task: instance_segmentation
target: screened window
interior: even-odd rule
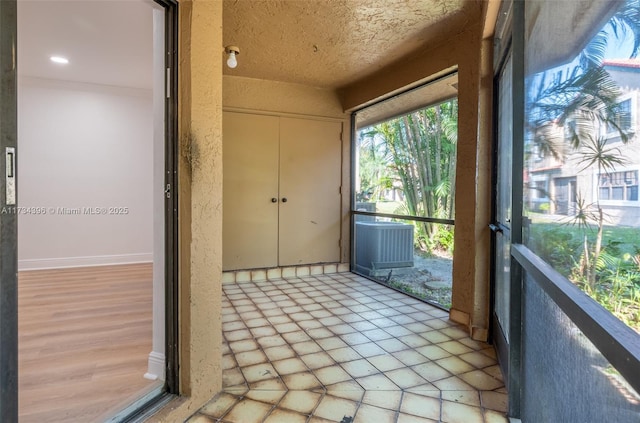
[[[458,104],[456,96],[457,74],[454,73],[431,83],[357,112],[355,116],[356,131],[353,145],[355,176],[354,184],[353,255],[352,267],[355,272],[446,309],[451,306],[454,227],[455,179],[457,148]]]
[[[568,14],[575,11],[569,2],[531,3],[525,7],[537,22],[528,39],[525,86],[524,195],[524,213],[529,223],[524,234],[527,246],[564,276],[632,328],[640,333],[640,208],[638,204],[638,170],[640,166],[640,138],[633,130],[633,122],[637,121],[634,93],[640,90],[640,59],[635,58],[640,49],[640,29],[636,20],[627,18],[637,16],[639,7],[636,2],[601,4],[602,9],[592,16],[580,15],[585,29],[595,22],[605,22],[602,27],[588,30],[592,38],[585,43],[569,38],[562,41],[562,48],[537,48],[554,45],[553,36],[547,30],[555,25],[555,13],[562,15],[557,8],[565,7]],[[555,12],[544,15],[537,15],[547,4],[553,4]]]

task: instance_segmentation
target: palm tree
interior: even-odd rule
[[[640,0],[628,0],[614,15],[608,23],[589,43],[579,56],[576,65],[550,73],[546,72],[531,78],[527,106],[529,145],[564,162],[571,153],[579,155],[578,163],[584,167],[581,171],[595,167],[599,175],[612,173],[617,165],[623,164],[624,160],[619,149],[607,145],[607,138],[600,136],[603,127],[618,133],[623,145],[630,140],[625,128],[620,127],[617,120],[620,89],[602,65],[607,48],[611,42],[618,42],[630,33],[634,41],[630,56],[635,58],[640,50]],[[594,289],[596,282],[596,268],[602,249],[602,241],[605,216],[596,190],[595,202],[587,204],[581,196],[577,203],[577,212],[572,222],[585,229],[592,223],[598,228],[595,241],[591,247],[584,233],[583,267],[589,288]]]
[[[443,218],[453,218],[454,208],[454,194],[457,134],[457,100],[451,100],[446,102],[407,114],[376,125],[361,132],[362,138],[370,140],[365,144],[369,146],[380,140],[386,151],[387,166],[393,179],[399,181],[404,195],[403,212],[415,216],[423,216]],[[416,241],[422,249],[430,251],[439,226],[425,222],[416,225],[417,231]]]

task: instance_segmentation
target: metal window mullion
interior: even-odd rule
[[[514,0],[513,7],[512,30],[512,108],[512,135],[512,206],[511,239],[512,245],[522,243],[523,235],[523,176],[524,162],[525,76],[525,37],[524,33],[525,23],[524,15],[525,7],[524,0]],[[523,300],[522,296],[523,288],[523,269],[512,255],[511,260],[509,339],[509,370],[507,382],[509,401],[509,408],[508,412],[510,417],[520,418],[522,405],[522,380],[523,336],[522,332]]]

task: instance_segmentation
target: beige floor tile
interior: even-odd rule
[[[272,347],[264,349],[264,352],[271,361],[276,361],[284,359],[293,357],[297,354],[287,345],[282,345],[280,346]]]
[[[422,337],[417,334],[413,334],[398,337],[398,340],[413,348],[417,348],[431,344],[426,340]]]
[[[452,376],[451,373],[439,366],[433,362],[428,362],[419,365],[413,366],[412,369],[421,376],[428,381],[432,382]]]
[[[299,327],[305,331],[308,331],[313,329],[322,328],[323,326],[319,321],[315,320],[303,320],[305,321],[300,321],[297,323]]]
[[[379,355],[384,355],[388,353],[371,341],[363,344],[354,345],[351,347],[363,357],[367,358]]]
[[[447,342],[451,340],[451,338],[443,334],[439,331],[435,330],[431,330],[431,331],[419,334],[428,341],[434,344],[440,343],[443,342]],[[425,322],[426,325],[430,324],[427,322]]]
[[[196,414],[192,416],[184,423],[214,423],[218,421],[218,419],[216,419],[200,414]]]
[[[346,343],[350,346],[353,347],[360,344],[367,343],[371,342],[370,339],[365,336],[361,334],[356,332],[357,333],[351,333],[339,335],[340,338]]]
[[[442,399],[448,401],[467,405],[477,407],[481,406],[479,393],[476,391],[442,391],[441,394]]]
[[[285,314],[279,314],[281,315],[277,315],[268,317],[268,321],[278,330],[277,325],[280,325],[288,323],[292,323],[292,320]],[[278,331],[278,333],[284,333],[279,331]]]
[[[229,346],[234,353],[237,354],[243,352],[255,350],[259,348],[258,344],[252,339],[245,339],[245,340],[230,342]]]
[[[234,369],[224,370],[222,376],[222,386],[227,387],[239,385],[245,383],[245,380],[241,371],[239,368],[232,368]]]
[[[367,404],[391,410],[398,410],[400,405],[402,395],[402,391],[397,390],[389,391],[371,391],[365,391],[365,393],[362,401]]]
[[[444,358],[436,361],[437,364],[450,372],[455,375],[459,375],[474,370],[473,366],[462,360],[454,356]]]
[[[267,363],[264,363],[245,367],[241,369],[242,373],[247,381],[247,382],[251,383],[263,380],[277,377],[277,373],[271,364]]]
[[[274,390],[254,389],[250,389],[244,396],[253,400],[258,401],[269,404],[274,405],[278,404],[282,398],[283,398],[287,391],[283,390]]]
[[[257,340],[258,344],[264,349],[272,347],[282,346],[287,344],[283,337],[278,334],[275,335],[262,337]]]
[[[334,336],[334,337],[327,338],[316,340],[316,341],[324,350],[328,352],[331,350],[347,347],[347,344],[338,337]]]
[[[365,404],[361,404],[357,411],[354,421],[354,423],[395,423],[396,419],[396,412],[394,411]]]
[[[224,332],[228,332],[241,329],[246,329],[247,327],[244,321],[240,320],[236,320],[238,321],[234,321],[223,323],[222,325],[222,329]]]
[[[318,417],[313,416],[309,419],[308,423],[337,423],[334,421],[325,419]]]
[[[503,386],[503,382],[493,377],[481,370],[475,370],[458,376],[470,385],[479,390],[488,391],[499,388],[499,387]]]
[[[286,334],[286,333],[299,331],[302,329],[295,323],[284,323],[280,324],[275,324],[274,326],[278,333],[282,334]]]
[[[397,325],[397,326],[388,327],[384,328],[385,331],[390,334],[397,338],[400,337],[414,334],[413,332],[405,328],[401,325]]]
[[[295,343],[290,346],[300,356],[322,351],[322,348],[314,341],[310,341]]]
[[[504,381],[502,373],[499,364],[498,366],[497,364],[483,369],[483,371],[498,380],[503,381]]]
[[[429,396],[425,396],[409,392],[405,392],[402,398],[400,410],[403,413],[410,414],[418,417],[427,418],[435,420],[440,420],[440,406],[441,408],[440,400]]]
[[[251,351],[247,351],[235,354],[235,358],[237,362],[240,367],[244,367],[256,364],[264,363],[268,361],[268,359],[262,351],[258,350],[253,350]]]
[[[415,416],[409,414],[399,413],[397,423],[438,423],[439,420],[435,420],[423,418]]]
[[[451,356],[451,353],[448,352],[436,345],[425,345],[427,346],[416,348],[415,350],[429,359],[433,361]]]
[[[304,361],[308,368],[313,369],[317,369],[334,365],[336,364],[334,360],[325,352],[317,352],[319,353],[314,353],[301,356],[300,358]]]
[[[224,333],[224,337],[230,342],[252,338],[252,334],[251,333],[248,329],[243,329],[241,330],[236,330]]]
[[[234,405],[230,412],[223,419],[230,422],[255,423],[261,423],[267,414],[271,410],[272,406],[268,404],[252,400],[248,398],[245,398]]]
[[[486,410],[484,411],[485,423],[509,423],[509,419],[506,417],[504,413],[499,412],[492,410]]]
[[[275,391],[286,392],[288,388],[285,385],[280,378],[273,378],[271,379],[267,379],[252,383],[248,386],[252,390],[260,390]]]
[[[379,370],[371,364],[365,359],[358,360],[341,363],[342,368],[348,372],[351,376],[355,378],[362,377],[374,374],[379,373]]]
[[[314,412],[314,416],[330,420],[334,422],[341,422],[345,416],[349,417],[353,417],[357,408],[357,403],[355,402],[331,396],[332,395],[326,395],[322,400]]]
[[[371,340],[375,342],[382,341],[382,340],[391,339],[393,336],[389,334],[383,330],[378,328],[379,329],[376,329],[364,331],[361,333]]]
[[[342,348],[334,349],[327,351],[327,352],[336,362],[341,363],[361,359],[362,357],[352,348],[347,346]]]
[[[449,341],[437,344],[443,349],[455,355],[459,355],[473,351],[472,349],[463,344],[458,341]]]
[[[279,408],[275,408],[271,413],[263,423],[304,423],[307,421],[308,416],[298,413],[292,411],[286,410]]]
[[[216,418],[221,418],[235,403],[239,401],[239,397],[226,393],[221,393],[216,396],[203,407],[201,408],[200,413]]]
[[[381,374],[373,375],[355,379],[365,390],[376,390],[380,391],[399,390],[400,388],[396,385],[389,379]]]
[[[475,407],[463,404],[447,401],[443,401],[442,406],[442,423],[484,423],[484,420],[482,411],[479,407]]]
[[[220,422],[294,423],[308,419],[308,423],[334,423],[355,415],[355,422],[380,423],[391,422],[400,423],[441,421],[445,423],[460,421],[471,423],[480,417],[487,423],[504,422],[507,396],[492,346],[470,339],[463,328],[449,321],[447,313],[355,275],[341,274],[292,277],[285,279],[272,278],[267,282],[244,282],[224,285],[223,320],[225,341],[223,345],[223,381],[227,404],[220,400],[215,416],[211,413],[213,402],[194,416],[211,421],[218,419],[221,412],[228,413]],[[250,418],[245,409],[254,408]],[[233,405],[242,395],[244,400]]]
[[[226,370],[231,369],[238,366],[237,362],[232,354],[226,354],[228,355],[223,355],[222,362],[222,366],[223,370]]]
[[[322,396],[322,394],[309,391],[295,391],[290,390],[286,394],[278,406],[280,407],[296,411],[305,414],[310,414],[318,404]]]
[[[459,355],[458,357],[463,360],[471,364],[477,368],[482,368],[490,366],[496,364],[496,360],[491,358],[484,354],[478,351],[473,351],[468,353]]]
[[[311,339],[306,333],[305,331],[299,330],[299,331],[284,333],[283,332],[282,336],[289,344],[293,344],[301,342],[310,341]]]
[[[434,386],[441,390],[457,391],[466,390],[476,390],[474,388],[459,378],[455,376],[451,376],[451,377],[443,379],[433,382]]]
[[[298,321],[311,320],[315,318],[312,315],[307,312],[306,312],[300,311],[302,312],[298,312],[294,313],[288,315],[293,321],[298,322]]]
[[[277,371],[279,375],[286,375],[290,374],[303,372],[307,371],[307,368],[303,361],[299,358],[292,357],[292,358],[285,359],[277,361],[270,362]]]
[[[321,339],[335,336],[332,332],[327,329],[322,327],[323,328],[312,329],[308,330],[307,333],[312,339]]]
[[[341,382],[334,384],[325,386],[327,394],[340,398],[351,400],[357,402],[361,401],[365,392],[363,388],[359,384],[353,380],[346,380],[348,381]]]
[[[508,404],[508,394],[504,393],[492,391],[480,391],[480,395],[483,407],[489,409],[501,412],[506,412]]]
[[[308,371],[298,373],[285,375],[281,376],[282,380],[288,388],[290,390],[311,390],[322,387],[322,384],[314,374]]]
[[[340,382],[350,380],[353,378],[341,367],[337,365],[332,366],[326,367],[319,369],[313,371],[316,376],[325,386],[334,384]]]
[[[409,350],[405,350],[394,353],[394,357],[396,358],[404,364],[408,366],[412,366],[424,363],[430,361],[426,357],[411,349]]]
[[[405,365],[393,356],[389,354],[385,354],[383,355],[379,355],[367,358],[368,361],[372,364],[379,370],[383,372],[389,371],[405,367]]]
[[[402,368],[383,373],[385,376],[391,380],[398,386],[403,389],[405,389],[413,387],[427,383],[427,381],[415,372],[409,368]]]

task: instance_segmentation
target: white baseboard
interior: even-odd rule
[[[112,255],[77,257],[54,258],[44,259],[28,259],[18,260],[18,270],[20,271],[65,268],[84,267],[113,265],[143,263],[153,262],[153,253],[138,253],[136,254]]]
[[[165,354],[154,351],[149,353],[148,364],[148,370],[146,374],[145,372],[144,378],[152,380],[165,380]]]

